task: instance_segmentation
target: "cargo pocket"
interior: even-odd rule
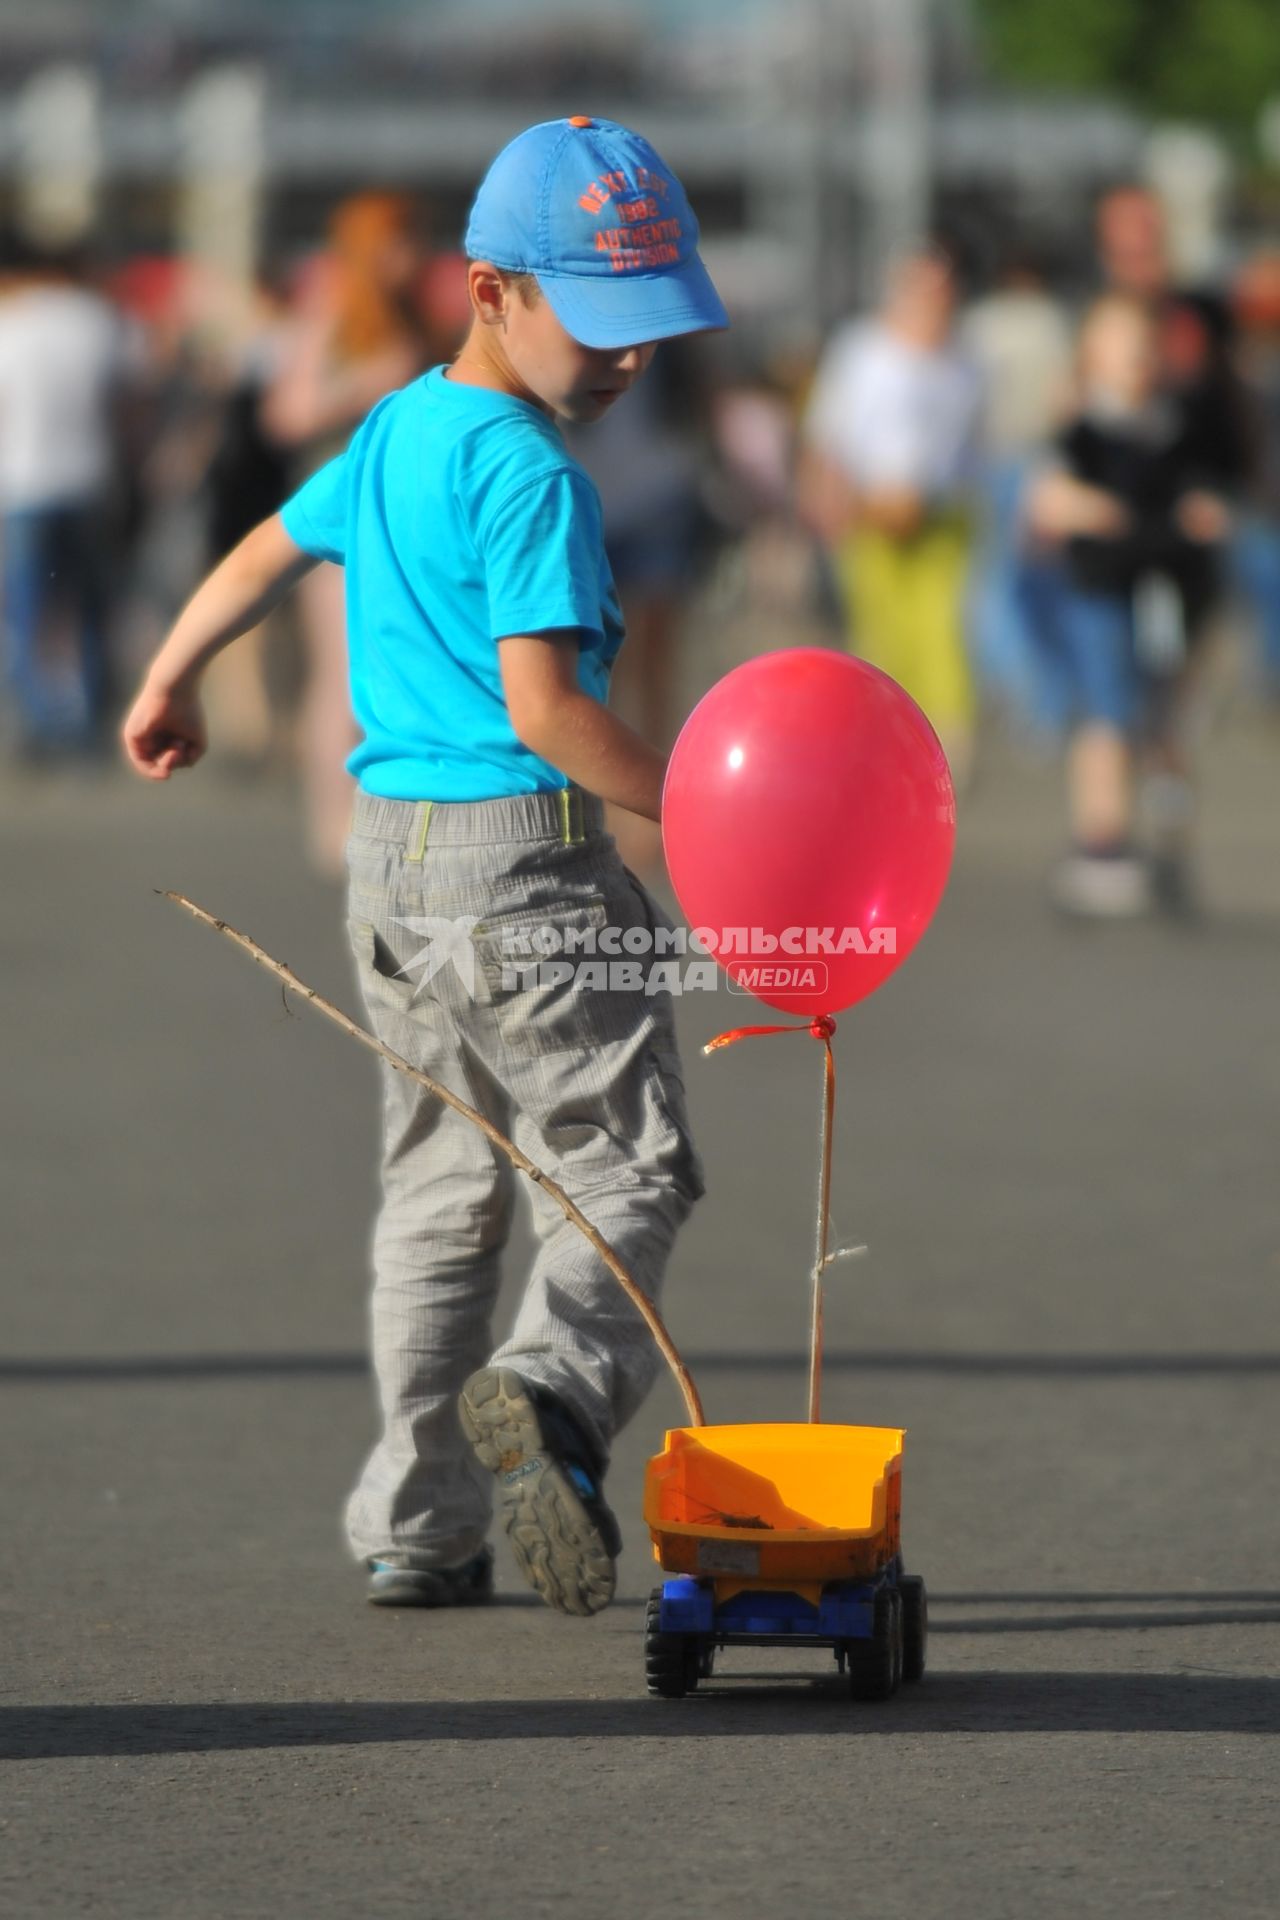
[[[631,1036],[651,1021],[642,978],[636,987],[617,969],[633,958],[623,948],[611,953],[600,941],[608,929],[625,931],[633,918],[629,902],[596,897],[488,916],[473,930],[477,964],[477,1002],[486,1005],[499,1027],[503,1044],[526,1054],[591,1049]]]
[[[350,918],[347,923],[348,946],[355,964],[358,986],[366,1007],[372,1013],[381,1008],[407,1015],[411,1010],[418,990],[414,978],[401,971],[402,963],[386,938],[372,922]]]

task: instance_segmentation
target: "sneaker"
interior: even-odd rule
[[[600,1462],[575,1419],[553,1393],[506,1368],[488,1367],[471,1376],[461,1392],[459,1408],[463,1428],[481,1463],[498,1477],[500,1515],[522,1574],[547,1605],[573,1615],[591,1615],[609,1604],[616,1586],[615,1560],[621,1546],[620,1528],[602,1496]]]
[[[1154,902],[1150,870],[1143,860],[1130,853],[1104,854],[1075,852],[1059,862],[1050,879],[1050,894],[1054,905],[1065,913],[1090,918],[1109,919],[1132,918],[1149,912]]]
[[[394,1558],[368,1560],[370,1575],[367,1597],[371,1603],[381,1605],[431,1607],[453,1607],[480,1604],[491,1600],[493,1593],[493,1550],[486,1545],[472,1558],[458,1567],[427,1569],[404,1563]]]

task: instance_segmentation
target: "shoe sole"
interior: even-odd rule
[[[498,1479],[500,1517],[523,1576],[547,1605],[570,1615],[589,1616],[607,1607],[615,1592],[616,1570],[606,1542],[567,1473],[545,1443],[536,1408],[519,1375],[508,1369],[488,1368],[471,1377],[461,1393],[459,1407],[463,1428],[479,1460]]]

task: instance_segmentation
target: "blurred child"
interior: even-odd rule
[[[1068,792],[1073,851],[1054,873],[1054,898],[1066,910],[1101,916],[1142,913],[1159,897],[1172,905],[1185,886],[1185,849],[1192,803],[1179,727],[1191,649],[1218,588],[1218,550],[1229,529],[1226,507],[1206,486],[1195,437],[1159,388],[1159,341],[1147,303],[1127,294],[1109,294],[1098,300],[1084,318],[1078,349],[1079,408],[1058,437],[1055,459],[1034,481],[1027,504],[1030,528],[1059,550],[1062,572],[1047,643],[1056,650],[1069,686],[1074,721],[1068,748]],[[1136,841],[1135,775],[1142,749],[1159,779],[1153,790],[1158,816],[1154,859],[1143,858]]]

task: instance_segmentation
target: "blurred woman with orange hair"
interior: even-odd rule
[[[367,191],[341,201],[331,216],[328,248],[307,273],[279,373],[264,400],[263,419],[267,432],[298,455],[297,481],[342,450],[350,433],[378,399],[416,377],[429,362],[429,344],[416,297],[424,257],[415,203],[406,195]],[[298,752],[303,781],[308,854],[314,870],[328,877],[341,878],[355,783],[343,764],[359,738],[350,710],[342,572],[324,564],[307,575],[299,590],[307,667],[298,720]]]

